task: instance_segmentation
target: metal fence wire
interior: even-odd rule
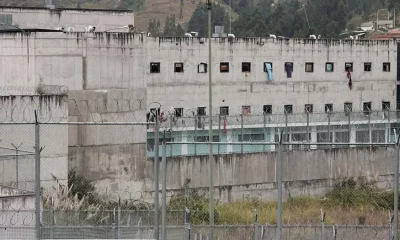
[[[213,161],[207,160],[211,141],[208,135],[208,124],[210,120],[207,116],[182,117],[174,115],[146,122],[71,122],[36,122],[30,123],[0,122],[0,203],[0,239],[182,239],[186,240],[221,239],[245,240],[284,239],[391,239],[395,230],[396,200],[396,172],[392,164],[398,161],[398,138],[400,126],[397,122],[397,113],[388,111],[368,112],[357,113],[346,112],[291,114],[218,115],[213,117],[214,134],[212,139]],[[130,184],[121,192],[112,191],[111,183],[92,186],[91,173],[103,170],[120,174],[122,187],[126,179],[122,178],[130,169],[118,168],[119,164],[136,158],[145,159],[152,168],[147,170],[155,190],[151,192],[154,202],[143,202],[143,193],[137,193]],[[209,174],[207,165],[202,171],[191,172],[199,181],[199,185],[192,185],[186,174],[191,170],[184,163],[216,164],[215,175],[220,177],[221,182],[212,183],[213,195],[209,195]],[[369,161],[347,175],[341,172],[351,172],[347,166],[362,163],[361,158]],[[167,172],[168,167],[176,163],[180,164],[180,172]],[[182,188],[170,185],[171,178],[178,176]],[[240,188],[241,194],[231,190],[239,185],[239,180],[244,180],[245,184]],[[214,225],[210,225],[210,211],[215,212]],[[85,168],[90,161],[99,161],[91,169]],[[255,164],[253,168],[244,169],[245,164],[251,161]],[[304,171],[296,175],[294,169],[308,166]],[[241,171],[247,171],[247,175],[240,179],[237,174]],[[232,193],[224,199],[221,193],[226,190]],[[338,156],[347,156],[345,163],[338,160]],[[232,164],[228,170],[217,164]],[[215,208],[210,208],[210,199],[215,199]],[[323,173],[314,176],[316,167]],[[70,175],[70,169],[76,169],[76,175]],[[265,176],[258,182],[253,180],[258,176]],[[319,153],[320,158],[310,156]],[[251,184],[260,184],[255,189]]]

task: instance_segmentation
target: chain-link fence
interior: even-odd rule
[[[0,152],[1,184],[0,239],[157,239],[210,239],[210,231],[214,239],[389,239],[393,234],[393,215],[395,210],[393,186],[395,152],[394,148],[398,134],[397,113],[388,111],[353,113],[317,113],[269,115],[219,115],[213,118],[213,160],[209,161],[208,117],[201,115],[190,117],[148,115],[148,122],[135,122],[140,113],[122,113],[132,109],[116,104],[117,113],[113,115],[93,104],[80,103],[69,107],[68,121],[52,121],[64,114],[40,114],[36,120],[47,119],[43,122],[0,121]],[[215,200],[214,225],[210,226],[209,163],[213,162],[213,196]],[[141,181],[154,191],[145,192],[137,183]],[[90,114],[82,115],[82,104]],[[155,116],[160,125],[153,122]],[[163,149],[161,142],[167,143]]]

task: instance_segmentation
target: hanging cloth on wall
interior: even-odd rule
[[[348,71],[347,74],[348,81],[349,89],[352,90],[353,84],[352,85],[352,80],[350,71]]]
[[[267,73],[269,81],[273,81],[273,77],[272,66],[270,63],[265,63],[265,70]]]
[[[287,78],[292,78],[293,67],[293,63],[285,63],[285,70],[287,74]]]

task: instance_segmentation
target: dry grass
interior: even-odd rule
[[[361,206],[351,207],[333,206],[325,200],[310,198],[297,198],[283,204],[283,220],[284,224],[292,225],[299,224],[317,224],[321,222],[321,208],[325,213],[327,224],[350,225],[356,224],[375,225],[383,225],[388,223],[388,210],[380,209],[365,205]],[[277,202],[271,202],[241,201],[224,204],[219,204],[216,208],[219,213],[219,224],[250,224],[254,223],[255,217],[255,209],[257,209],[258,219],[258,223],[265,224],[276,224],[277,212]]]

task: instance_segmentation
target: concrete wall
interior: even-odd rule
[[[146,157],[146,125],[115,125],[79,126],[69,125],[69,147],[68,152],[69,164],[68,169],[76,169],[78,173],[83,174],[86,178],[94,183],[98,192],[109,199],[118,199],[119,196],[124,199],[140,198],[143,190],[143,185],[147,175],[145,171]],[[101,122],[116,123],[145,122],[146,96],[146,92],[143,88],[138,90],[118,90],[96,91],[75,91],[70,93],[70,98],[74,100],[70,102],[70,122]]]
[[[343,105],[345,101],[353,102],[353,111],[362,111],[362,103],[371,101],[373,110],[381,110],[381,101],[390,101],[394,107],[396,100],[395,96],[396,76],[396,64],[397,50],[395,41],[349,41],[327,40],[304,40],[300,39],[282,40],[250,39],[235,39],[230,42],[224,39],[213,39],[212,43],[213,101],[215,108],[214,113],[219,113],[219,106],[230,106],[230,114],[238,114],[242,112],[241,107],[247,105],[252,106],[252,113],[262,113],[262,105],[273,105],[273,113],[283,114],[283,105],[292,104],[295,113],[304,113],[304,104],[314,104],[314,110],[324,111],[324,104],[333,104],[334,111],[343,111]],[[197,73],[197,65],[201,62],[208,63],[208,42],[201,44],[198,39],[147,39],[148,50],[153,49],[149,61],[161,62],[161,74],[146,73],[149,101],[160,102],[167,110],[171,107],[183,107],[186,116],[198,107],[208,107],[208,73]],[[352,74],[353,90],[349,90],[348,81],[345,70],[345,62],[352,62],[354,70]],[[273,62],[274,81],[269,81],[263,69],[264,62]],[[294,69],[292,78],[287,78],[284,68],[284,62],[294,62]],[[219,73],[220,62],[230,62],[230,73]],[[184,62],[184,73],[174,73],[173,68],[175,62]],[[251,62],[251,72],[246,75],[241,68],[242,62]],[[305,62],[314,62],[314,73],[305,73]],[[325,72],[325,62],[334,62],[334,73]],[[372,72],[364,72],[364,62],[372,62]],[[391,72],[383,72],[383,62],[391,62]]]
[[[85,27],[90,26],[95,26],[97,31],[103,31],[131,24],[134,25],[134,15],[133,11],[125,10],[100,10],[78,9],[55,9],[53,10],[45,8],[29,8],[7,7],[0,7],[0,15],[12,15],[12,24],[23,28],[56,29],[54,28],[64,27],[66,31],[69,27],[73,27],[75,31],[85,31]]]
[[[376,180],[380,188],[391,188],[393,171],[392,167],[394,148],[378,147],[380,148],[360,148],[304,151],[292,151],[284,153],[283,164],[284,197],[293,196],[302,196],[323,195],[329,191],[335,182],[343,178],[364,176],[371,180]],[[214,185],[216,198],[224,202],[252,198],[258,198],[262,200],[275,200],[277,195],[277,177],[276,152],[269,153],[220,155],[215,157]],[[208,171],[208,156],[201,157],[167,158],[167,188],[170,194],[180,191],[186,186],[190,188],[196,188],[200,191],[207,191],[209,182]]]
[[[343,104],[348,101],[353,103],[353,111],[362,111],[363,103],[371,101],[373,110],[381,110],[382,101],[389,101],[394,107],[396,102],[396,81],[397,49],[396,41],[370,41],[310,40],[298,39],[282,40],[260,39],[234,39],[214,38],[212,42],[213,61],[212,59],[214,105],[217,110],[221,106],[229,106],[231,114],[241,113],[241,106],[250,105],[253,113],[262,113],[262,105],[273,105],[273,113],[283,113],[284,104],[292,104],[295,112],[304,112],[304,104],[314,104],[314,111],[323,110],[325,104],[333,104],[334,111],[343,111]],[[198,107],[208,107],[208,73],[198,73],[198,63],[203,62],[208,63],[208,45],[206,39],[172,38],[151,38],[140,34],[116,33],[75,33],[71,34],[57,33],[32,33],[28,38],[21,39],[20,33],[1,34],[0,55],[1,86],[37,86],[41,81],[46,84],[65,85],[73,90],[116,89],[130,89],[147,88],[148,102],[160,102],[164,109],[183,107],[185,116],[191,114]],[[349,89],[345,68],[346,61],[353,63],[352,81],[353,89]],[[274,81],[269,81],[264,69],[264,62],[273,62]],[[292,78],[287,78],[284,68],[284,62],[294,62],[294,70]],[[150,73],[150,62],[160,62],[160,73]],[[220,62],[229,62],[230,73],[219,72]],[[184,73],[174,73],[174,65],[177,61],[184,64]],[[251,71],[246,76],[241,67],[242,62],[251,62]],[[305,73],[305,62],[314,62],[314,73]],[[325,72],[325,62],[334,62],[334,72]],[[364,71],[364,62],[372,62],[372,70],[368,72]],[[391,71],[383,72],[383,62],[391,63]]]
[[[65,96],[1,96],[0,101],[1,105],[0,110],[0,174],[0,183],[6,186],[10,186],[24,190],[33,191],[35,186],[35,158],[34,154],[35,138],[34,111],[38,111],[38,121],[44,124],[40,124],[40,145],[44,148],[41,154],[41,181],[42,187],[48,190],[52,190],[57,184],[56,179],[65,184],[67,178],[68,131],[68,127],[64,125],[45,125],[48,122],[60,121],[65,115],[68,116],[67,100]],[[16,151],[14,146],[18,147],[18,160],[16,157]],[[14,124],[12,123],[31,123],[29,124]]]

